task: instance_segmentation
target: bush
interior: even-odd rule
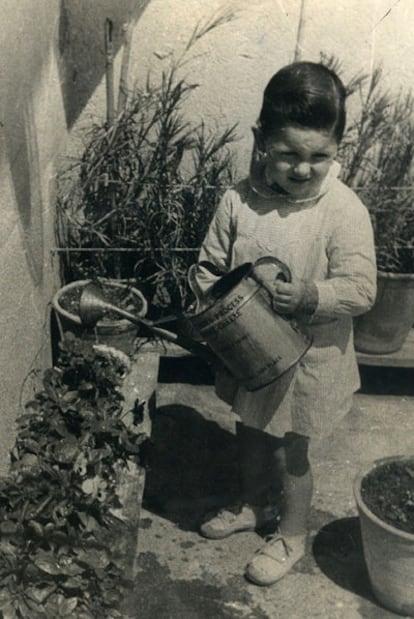
[[[0,481],[0,609],[4,619],[25,619],[71,617],[78,619],[112,618],[121,617],[117,609],[122,597],[122,588],[125,584],[125,559],[116,553],[117,538],[128,535],[128,524],[117,515],[122,505],[119,497],[120,481],[132,463],[141,463],[147,436],[124,423],[123,398],[119,389],[125,368],[123,362],[96,351],[70,334],[65,334],[57,367],[45,371],[43,379],[43,388],[27,406],[25,414],[18,419],[18,434],[12,453],[11,474]]]

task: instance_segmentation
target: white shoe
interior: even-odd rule
[[[264,507],[239,504],[222,510],[213,516],[209,516],[205,522],[200,526],[200,531],[203,536],[212,539],[222,539],[236,532],[251,531],[261,528],[273,522],[276,524],[279,511],[279,507],[275,505],[270,505]]]
[[[276,582],[286,575],[295,564],[301,559],[305,552],[305,536],[289,537],[283,537],[280,533],[270,537],[263,547],[259,549],[250,562],[247,564],[245,574],[246,578],[255,584],[263,586],[270,585]]]

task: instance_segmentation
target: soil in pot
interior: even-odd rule
[[[134,294],[128,286],[122,287],[114,287],[104,282],[100,284],[105,298],[108,302],[121,308],[137,316],[142,310],[143,305],[141,299]],[[59,298],[59,303],[63,309],[79,317],[79,308],[80,298],[84,288],[82,284],[68,289],[63,292]],[[108,312],[103,319],[104,322],[115,320],[119,320],[119,315],[114,313]]]
[[[365,504],[381,520],[396,528],[414,535],[414,459],[388,462],[375,468],[362,479],[361,488],[361,495]]]

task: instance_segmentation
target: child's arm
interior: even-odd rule
[[[315,316],[328,316],[347,315],[356,316],[369,310],[375,301],[377,276],[375,250],[372,226],[368,211],[355,196],[343,210],[343,215],[336,218],[327,247],[327,254],[329,263],[327,280],[315,282],[318,294],[318,304],[315,312]]]
[[[339,216],[335,224],[326,250],[329,262],[328,278],[322,281],[292,281],[292,283],[278,283],[273,300],[273,307],[281,313],[298,313],[319,316],[333,317],[339,315],[347,315],[356,316],[370,309],[375,299],[376,291],[376,268],[375,251],[372,228],[367,210],[357,199],[345,211],[347,216]]]

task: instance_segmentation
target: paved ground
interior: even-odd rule
[[[323,445],[315,460],[315,493],[310,525],[310,536],[307,554],[283,580],[269,588],[260,588],[246,582],[243,576],[244,565],[263,541],[257,533],[242,533],[218,542],[203,539],[197,534],[198,523],[207,509],[237,494],[234,431],[234,420],[226,406],[215,397],[208,373],[195,360],[163,359],[157,396],[157,411],[153,421],[152,436],[154,447],[152,469],[147,475],[139,543],[139,573],[128,603],[130,615],[142,619],[267,619],[386,619],[398,616],[381,608],[374,600],[371,594],[362,553],[359,526],[352,490],[352,483],[357,470],[372,459],[413,451],[414,409],[414,384],[412,370],[362,369],[363,387],[355,399],[354,409],[344,421],[335,436]]]

